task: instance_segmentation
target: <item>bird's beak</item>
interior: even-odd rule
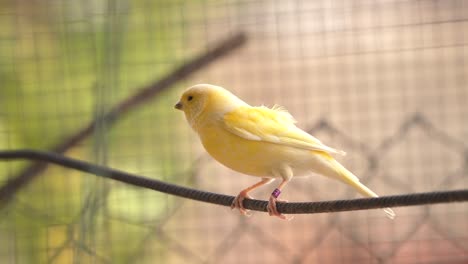
[[[174,107],[175,109],[182,110],[183,105],[182,104],[181,102],[177,102]]]

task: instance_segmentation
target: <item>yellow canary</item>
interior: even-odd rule
[[[198,84],[187,89],[174,107],[183,111],[189,124],[198,135],[206,151],[215,159],[227,167],[244,174],[261,177],[261,181],[241,191],[232,204],[232,208],[238,208],[242,214],[247,214],[247,210],[243,206],[243,199],[251,197],[247,194],[254,189],[271,182],[276,178],[281,179],[281,183],[272,193],[269,199],[268,208],[269,214],[284,219],[288,218],[277,211],[276,202],[281,191],[290,180],[295,176],[313,172],[339,180],[355,188],[358,192],[367,197],[379,197],[375,193],[361,183],[359,179],[333,158],[332,154],[346,154],[342,151],[334,149],[325,145],[316,138],[297,127],[294,119],[284,108],[276,106],[271,109],[263,106],[257,107],[252,107],[227,90],[221,87],[207,84]],[[390,218],[394,218],[395,214],[389,207],[385,211]]]

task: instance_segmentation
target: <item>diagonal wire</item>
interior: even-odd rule
[[[225,195],[202,191],[164,182],[159,180],[147,178],[137,175],[63,156],[55,153],[24,149],[26,150],[20,150],[0,151],[0,159],[6,160],[21,159],[38,160],[55,164],[89,173],[98,176],[126,183],[131,185],[154,190],[186,198],[219,205],[230,206],[234,200],[233,196]],[[278,203],[277,208],[279,212],[289,214],[304,214],[360,210],[390,207],[409,206],[429,204],[468,201],[468,189],[461,190],[419,193],[389,196],[384,196],[377,198],[364,198],[348,200],[342,200],[315,202],[291,203]],[[244,203],[244,207],[247,209],[266,212],[268,202],[259,200],[247,199]],[[0,208],[4,207],[6,201],[0,200]],[[0,198],[2,194],[0,191]]]
[[[242,31],[218,43],[212,48],[190,60],[159,80],[153,83],[141,88],[134,94],[111,108],[110,111],[103,114],[100,119],[93,120],[75,133],[51,148],[53,152],[64,153],[71,148],[91,135],[99,123],[105,121],[110,125],[116,121],[122,116],[139,106],[151,100],[156,96],[176,83],[220,58],[230,53],[243,45],[247,41],[247,37]],[[38,175],[46,169],[47,163],[35,162],[28,166],[4,185],[0,187],[0,200],[6,203],[20,190],[34,179]]]

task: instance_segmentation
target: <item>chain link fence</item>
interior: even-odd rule
[[[90,135],[65,151],[66,155],[158,179],[204,190],[233,195],[258,180],[226,169],[207,155],[180,113],[172,108],[183,88],[199,83],[213,83],[227,88],[252,105],[283,105],[298,121],[298,125],[330,146],[345,150],[349,154],[339,160],[379,195],[385,195],[468,188],[468,86],[468,3],[462,0],[298,1],[126,1],[7,1],[0,4],[0,149],[32,148],[51,149],[93,120],[98,120]],[[288,223],[258,212],[247,218],[226,208],[183,199],[133,187],[50,165],[32,181],[20,189],[0,212],[0,261],[4,263],[462,263],[468,262],[468,208],[466,203],[396,208],[397,218],[389,221],[381,210],[374,210],[298,216]],[[149,102],[112,121],[102,117],[115,106],[149,83],[162,78],[219,41],[243,31],[248,39],[243,46],[172,85]],[[291,201],[311,201],[356,198],[360,196],[347,186],[317,175],[294,179],[284,190],[283,197]],[[16,177],[29,163],[3,161],[0,165],[0,186]],[[252,194],[257,198],[266,199],[274,187],[268,184]]]

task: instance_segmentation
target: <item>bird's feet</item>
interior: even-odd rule
[[[248,192],[242,191],[235,197],[235,198],[232,204],[231,205],[231,209],[235,209],[235,208],[239,209],[240,213],[243,215],[247,216],[251,216],[250,210],[245,209],[243,205],[243,202],[245,198],[247,198],[251,199],[253,198],[246,193]]]
[[[281,200],[277,199],[274,194],[272,194],[269,199],[269,201],[267,207],[268,212],[270,216],[275,216],[280,218],[281,219],[286,220],[290,221],[289,220],[293,219],[293,217],[284,215],[278,212],[277,207],[277,203],[275,202],[288,202],[285,200]]]

